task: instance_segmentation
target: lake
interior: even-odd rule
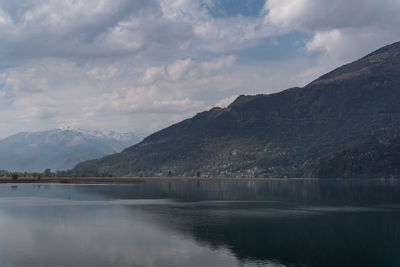
[[[342,266],[400,266],[400,183],[395,180],[278,180],[256,181],[148,181],[132,184],[99,184],[91,185],[47,184],[0,184],[0,258],[1,266],[229,266]]]

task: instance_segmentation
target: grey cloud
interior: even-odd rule
[[[17,24],[20,23],[23,18],[24,14],[29,10],[35,7],[39,1],[35,2],[30,0],[12,1],[11,1],[4,0],[0,1],[0,9],[2,9],[5,13],[9,15],[13,22],[13,23]]]
[[[155,0],[111,0],[95,1],[91,0],[67,1],[53,1],[49,0],[33,1],[14,1],[0,0],[0,59],[11,61],[49,57],[74,58],[91,58],[125,56],[135,54],[141,54],[145,51],[154,56],[158,54],[162,57],[169,56],[177,52],[190,54],[194,51],[213,51],[218,52],[252,46],[258,41],[275,33],[275,28],[267,25],[263,22],[263,17],[243,17],[213,18],[199,1],[187,0],[177,1]]]
[[[151,0],[135,1],[122,0],[116,1],[24,1],[0,1],[0,29],[3,33],[0,37],[0,58],[11,60],[22,58],[64,57],[77,56],[81,57],[114,56],[120,54],[128,54],[141,49],[143,44],[140,35],[133,31],[126,34],[131,40],[124,39],[124,32],[132,30],[123,24],[130,21],[133,17],[151,15],[155,14],[159,8],[156,2]],[[132,40],[138,43],[134,47],[127,45]]]

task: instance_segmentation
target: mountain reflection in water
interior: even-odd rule
[[[400,266],[400,185],[398,181],[322,180],[272,180],[268,181],[158,181],[124,185],[0,185],[0,260],[3,266],[319,266]]]

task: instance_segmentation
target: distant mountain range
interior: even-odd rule
[[[139,143],[126,149],[120,153],[81,163],[74,168],[75,174],[108,174],[138,176],[172,176],[247,177],[355,177],[371,178],[400,176],[400,43],[396,43],[380,49],[359,60],[339,68],[323,76],[302,88],[293,88],[271,95],[240,96],[226,108],[214,108],[162,130],[149,136]]]
[[[67,127],[39,132],[22,132],[0,140],[0,169],[12,171],[27,171],[32,172],[36,171],[40,172],[47,168],[54,170],[63,170],[70,169],[80,162],[86,160],[96,158],[100,158],[107,155],[119,152],[123,149],[139,142],[143,138],[131,133],[119,133],[112,131],[91,131],[79,129],[75,129]]]

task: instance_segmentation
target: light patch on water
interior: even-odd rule
[[[74,205],[61,207],[51,205],[39,207],[25,206],[19,211],[0,210],[0,227],[8,231],[0,231],[0,256],[3,266],[100,266],[200,266],[237,266],[237,261],[235,257],[221,251],[216,251],[206,246],[200,246],[191,240],[173,232],[164,231],[145,219],[142,213],[123,207],[110,206],[99,208],[88,206]]]
[[[126,199],[104,200],[71,200],[50,198],[34,197],[5,197],[0,199],[0,207],[17,206],[106,206],[116,206],[120,205],[127,206],[160,205],[171,205],[174,201],[167,199]]]

